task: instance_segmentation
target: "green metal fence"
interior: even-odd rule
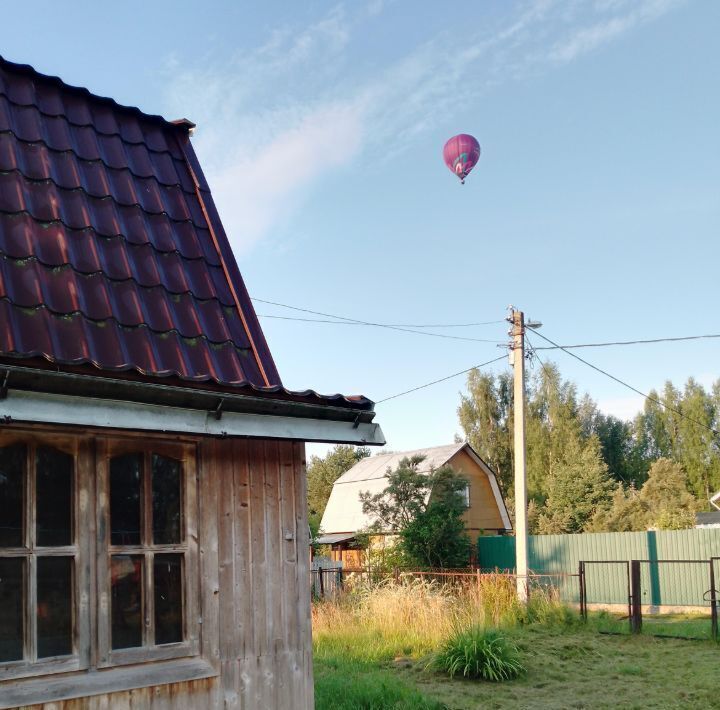
[[[702,598],[709,589],[709,560],[720,555],[720,529],[691,529],[693,530],[529,536],[529,567],[535,573],[577,573],[579,561],[602,560],[610,561],[639,560],[707,560],[708,565],[694,564],[643,564],[643,595],[642,604],[664,606],[708,606],[708,602]],[[627,566],[620,564],[588,565],[586,572],[587,598],[590,603],[627,604]],[[483,571],[514,570],[515,538],[508,536],[480,537],[478,543],[479,565]],[[571,603],[579,600],[577,578],[569,578],[560,583],[560,592],[562,599]]]

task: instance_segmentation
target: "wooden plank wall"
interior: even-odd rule
[[[285,709],[312,710],[314,703],[312,679],[308,537],[303,442],[216,439],[202,441],[200,460],[200,550],[203,597],[202,654],[219,669],[224,707],[245,710]]]
[[[208,708],[222,707],[216,678],[192,681],[142,688],[121,692],[104,694],[62,701],[55,701],[37,705],[26,706],[21,710],[197,710]]]
[[[199,442],[198,486],[201,623],[201,654],[219,671],[219,677],[131,690],[31,706],[32,710],[300,710],[311,710],[314,706],[310,612],[309,551],[304,444],[300,442],[252,440],[208,439]]]

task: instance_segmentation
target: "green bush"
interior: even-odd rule
[[[509,641],[497,630],[486,629],[478,625],[457,629],[443,645],[433,661],[437,669],[448,673],[452,677],[459,673],[467,678],[474,678],[497,682],[512,679],[523,673],[525,669],[520,661],[517,647]]]

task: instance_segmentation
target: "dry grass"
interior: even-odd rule
[[[329,647],[363,660],[384,661],[401,656],[420,658],[436,651],[442,642],[456,629],[469,626],[492,627],[510,627],[533,620],[564,623],[570,616],[552,591],[536,590],[529,610],[517,602],[514,579],[502,575],[484,575],[478,578],[472,577],[450,584],[407,576],[396,583],[391,580],[377,584],[357,583],[347,592],[334,599],[317,602],[313,605],[313,632],[317,653]]]

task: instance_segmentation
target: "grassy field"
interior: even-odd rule
[[[320,602],[313,608],[317,710],[451,709],[456,710],[488,709],[607,708],[720,708],[720,647],[715,642],[671,639],[601,632],[624,630],[625,623],[606,615],[593,616],[585,627],[574,612],[547,598],[537,599],[529,612],[516,607],[511,590],[502,583],[479,590],[454,591],[423,584],[360,591],[336,603]],[[498,683],[450,679],[428,668],[433,654],[450,630],[471,620],[499,628],[519,647],[527,672],[519,679]],[[673,635],[692,635],[704,622],[680,617],[668,620],[664,627],[673,629]]]

